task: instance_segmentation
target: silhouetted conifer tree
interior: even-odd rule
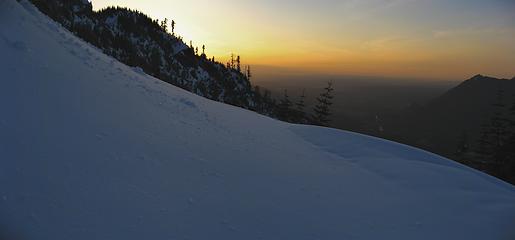
[[[247,80],[248,78],[249,82],[252,77],[252,75],[250,65],[247,65],[246,74]]]
[[[166,18],[162,21],[161,22],[161,27],[163,30],[163,31],[167,32],[168,30],[168,19]]]
[[[300,96],[298,101],[297,101],[295,105],[296,105],[297,110],[303,112],[305,107],[305,103],[306,93],[305,95],[306,90],[304,88]]]
[[[236,59],[236,70],[239,72],[241,72],[241,59],[239,55],[238,55]]]
[[[171,25],[172,31],[172,35],[176,36],[175,35],[175,27],[176,23],[173,19]]]
[[[292,103],[289,98],[287,90],[284,90],[284,94],[283,97],[280,101],[278,107],[278,117],[280,120],[287,121],[291,121],[291,111]]]
[[[230,68],[233,69],[234,69],[235,64],[235,60],[234,55],[235,54],[231,53]]]
[[[305,107],[306,107],[305,101],[306,95],[305,90],[304,88],[298,100],[295,104],[295,122],[300,123],[305,123],[306,121]]]
[[[332,100],[335,97],[332,95],[333,89],[333,83],[329,81],[327,86],[317,99],[317,104],[314,109],[314,113],[312,117],[313,123],[316,124],[323,126],[327,126],[330,120],[329,119],[330,113],[331,115],[330,108],[333,103]]]

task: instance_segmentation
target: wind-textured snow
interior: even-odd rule
[[[515,188],[494,178],[432,154],[391,142],[333,129],[287,124],[241,109],[208,100],[176,88],[144,74],[141,70],[129,68],[75,37],[24,1],[0,0],[0,239],[102,240],[106,239],[188,239],[192,240],[219,239],[296,239],[432,239],[515,239]]]

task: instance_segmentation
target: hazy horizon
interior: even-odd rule
[[[362,74],[328,73],[313,72],[304,69],[292,67],[287,67],[267,65],[252,65],[253,75],[252,81],[256,84],[265,86],[270,83],[276,82],[293,81],[297,83],[305,83],[310,84],[313,82],[341,81],[349,83],[358,83],[369,84],[373,83],[382,84],[435,85],[450,85],[460,83],[480,73],[469,74],[463,78],[437,78],[414,76],[392,76],[372,75]],[[499,78],[496,76],[489,76],[494,77]]]
[[[515,2],[507,0],[442,1],[398,0],[297,1],[289,0],[280,2],[223,0],[214,4],[206,0],[180,1],[92,0],[95,9],[111,6],[123,6],[139,10],[157,19],[171,18],[177,22],[176,32],[188,42],[192,39],[195,46],[206,45],[208,56],[214,56],[224,62],[232,52],[241,55],[245,65],[263,65],[296,71],[309,74],[351,75],[377,77],[447,80],[464,80],[475,74],[482,74],[502,78],[512,78],[515,74]]]

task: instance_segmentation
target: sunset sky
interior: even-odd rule
[[[207,54],[224,60],[233,52],[241,55],[245,64],[272,66],[301,72],[350,75],[443,79],[450,80],[467,78],[477,73],[508,78],[515,76],[515,1],[511,0],[319,0],[262,0],[258,1],[242,0],[185,0],[181,1],[165,0],[92,0],[95,9],[116,5],[137,9],[157,19],[170,18],[177,22],[177,31],[188,43],[190,39],[198,46],[207,45]]]

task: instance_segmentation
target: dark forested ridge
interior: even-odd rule
[[[244,108],[285,121],[297,123],[309,123],[323,125],[327,122],[317,122],[314,116],[304,113],[304,109],[296,108],[282,104],[284,99],[280,101],[274,100],[270,91],[251,84],[250,80],[252,76],[249,66],[242,65],[240,56],[232,55],[230,61],[225,64],[216,61],[214,57],[208,57],[205,52],[207,46],[195,47],[192,42],[186,44],[181,37],[175,33],[175,21],[166,19],[159,21],[151,18],[139,11],[118,7],[110,7],[97,11],[93,11],[91,2],[84,0],[29,0],[41,11],[84,40],[97,47],[107,54],[132,67],[140,68],[146,73],[164,81],[206,98]],[[328,110],[325,114],[329,115]]]
[[[113,7],[93,12],[91,3],[86,0],[31,0],[41,11],[83,39],[99,48],[107,54],[132,67],[139,67],[148,74],[201,96],[218,101],[253,110],[258,110],[262,113],[273,115],[274,102],[270,99],[264,99],[270,95],[256,93],[250,83],[250,71],[242,72],[241,63],[233,61],[233,65],[226,65],[206,56],[204,46],[201,53],[193,44],[188,45],[174,32],[175,22],[162,21],[154,20],[141,12],[125,8]]]

